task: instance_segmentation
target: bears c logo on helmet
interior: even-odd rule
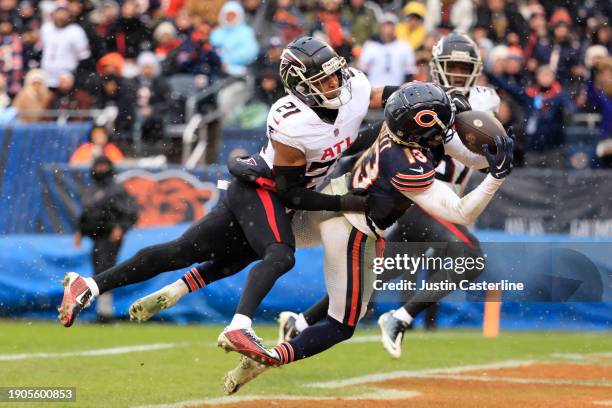
[[[416,123],[422,127],[427,127],[425,128],[433,127],[437,122],[437,114],[435,111],[429,110],[422,110],[415,115],[414,119]],[[431,118],[429,121],[425,121],[429,118],[426,117],[428,116]]]

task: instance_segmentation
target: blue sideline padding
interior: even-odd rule
[[[78,271],[86,275],[91,275],[90,257],[91,243],[86,241],[81,249],[74,249],[69,235],[13,235],[0,238],[0,316],[7,317],[52,319],[56,317],[56,308],[61,299],[62,289],[59,282],[66,271]],[[612,302],[531,303],[507,302],[502,305],[502,327],[516,329],[570,329],[609,330],[612,326]],[[296,267],[279,280],[260,308],[257,318],[259,322],[270,322],[282,310],[304,310],[324,293],[322,249],[298,249]],[[160,314],[162,320],[175,322],[225,323],[232,315],[247,273],[243,271],[235,276],[212,284],[204,289],[181,300],[177,306]],[[482,303],[451,301],[442,302],[438,323],[440,327],[479,327],[482,322]],[[163,274],[147,282],[114,291],[114,303],[117,315],[125,317],[130,303],[142,295],[152,292],[182,276],[183,270]],[[128,234],[119,258],[125,259],[143,247],[176,238],[187,226],[181,225],[177,227],[133,230]],[[567,242],[569,238],[561,236],[546,236],[542,237],[514,236],[491,231],[478,233],[483,242]],[[593,254],[592,258],[609,286],[612,269],[612,260],[607,256]],[[391,303],[376,303],[375,315],[380,314],[395,305]],[[89,309],[82,317],[86,320],[93,318],[93,310]]]

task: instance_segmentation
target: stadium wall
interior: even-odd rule
[[[55,319],[57,308],[63,291],[59,282],[66,271],[75,270],[87,275],[91,274],[90,250],[92,245],[87,241],[79,250],[73,249],[69,235],[6,235],[0,241],[0,316],[14,318]],[[612,302],[579,302],[557,303],[531,302],[507,302],[502,305],[502,327],[516,329],[568,329],[609,330],[612,323]],[[281,310],[303,310],[324,294],[324,282],[322,272],[322,252],[320,248],[298,250],[296,267],[278,282],[271,293],[264,301],[258,315],[259,322],[271,322]],[[181,323],[226,323],[233,312],[247,274],[243,271],[235,276],[215,283],[204,289],[181,300],[177,306],[160,314],[163,320]],[[439,322],[439,327],[479,327],[482,323],[483,304],[478,302],[448,301],[442,304]],[[177,271],[163,274],[147,282],[114,291],[114,306],[118,316],[125,317],[130,303],[139,297],[158,289],[180,277],[184,271]],[[119,258],[125,259],[142,247],[171,239],[179,235],[187,226],[183,224],[175,227],[136,229],[128,234]],[[567,241],[565,236],[512,236],[498,232],[484,231],[478,235],[485,242],[536,242]],[[612,260],[604,253],[591,258],[608,286],[612,275]],[[395,303],[376,303],[376,315],[394,307]],[[93,310],[88,309],[82,318],[93,319]],[[609,287],[605,298],[610,299]],[[585,243],[596,241],[585,239]]]

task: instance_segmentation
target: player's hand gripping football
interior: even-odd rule
[[[489,169],[492,176],[498,179],[503,179],[511,173],[512,168],[514,145],[514,139],[507,137],[495,136],[496,154],[490,153],[488,144],[482,145],[483,152],[489,164]]]

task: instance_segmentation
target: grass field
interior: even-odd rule
[[[378,341],[377,328],[360,329],[352,340],[311,359],[268,371],[242,389],[234,399],[223,398],[221,385],[224,372],[234,367],[238,360],[237,355],[225,354],[214,345],[221,326],[190,326],[118,324],[106,326],[79,324],[68,330],[55,323],[0,321],[0,386],[77,387],[77,403],[62,406],[121,407],[166,404],[170,406],[230,404],[224,406],[352,406],[407,406],[439,406],[522,406],[521,400],[531,406],[573,406],[612,405],[612,337],[611,333],[503,332],[497,339],[485,339],[477,331],[441,331],[433,333],[413,332],[404,340],[404,354],[400,360],[391,360]],[[271,342],[276,338],[276,326],[258,327],[257,333]],[[44,403],[43,407],[63,405]]]

